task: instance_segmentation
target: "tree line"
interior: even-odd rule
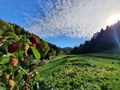
[[[81,54],[90,53],[101,52],[110,50],[113,51],[116,47],[118,51],[120,47],[120,21],[119,21],[113,25],[109,26],[106,26],[106,27],[105,31],[103,28],[99,31],[101,32],[96,32],[90,40],[85,41],[85,43],[83,44],[78,45],[80,46],[75,46],[71,52],[73,54]]]

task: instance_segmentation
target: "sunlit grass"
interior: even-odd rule
[[[60,89],[63,90],[69,89],[76,90],[74,89],[81,90],[118,90],[120,87],[119,88],[120,80],[120,60],[116,59],[110,59],[105,57],[105,59],[102,55],[98,57],[92,54],[90,56],[90,54],[88,55],[74,55],[57,57],[60,59],[55,58],[57,59],[48,60],[46,65],[40,68],[41,72],[41,78],[44,78],[45,90],[52,88],[56,90]],[[96,55],[98,55],[97,53]]]

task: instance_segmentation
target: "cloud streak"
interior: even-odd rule
[[[120,3],[119,5],[120,1],[118,0],[73,0],[36,0],[36,2],[37,8],[30,12],[34,13],[34,15],[32,14],[26,13],[26,23],[28,24],[28,28],[27,28],[29,31],[38,35],[42,38],[54,37],[60,35],[64,35],[71,38],[91,38],[93,34],[106,26],[106,19],[111,15],[115,13],[115,14],[119,12],[120,8],[119,9]]]

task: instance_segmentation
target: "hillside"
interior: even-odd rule
[[[84,44],[80,44],[79,46],[75,47],[74,48],[71,53],[75,54],[90,53],[100,52],[109,51],[114,52],[114,50],[116,51],[115,52],[117,51],[115,50],[120,50],[120,21],[119,21],[113,25],[109,26],[108,27],[107,25],[105,30],[103,29],[100,30],[100,32],[96,32],[91,39],[92,40],[87,41],[86,40]]]
[[[65,52],[64,53],[68,55],[72,53],[70,52],[74,49],[71,47],[65,47],[61,49]]]
[[[66,47],[62,48],[62,49],[67,51],[68,49],[70,51],[74,48],[70,47]]]
[[[64,53],[63,52],[61,48],[57,47],[57,46],[43,40],[38,36],[34,34],[27,31],[19,26],[15,24],[8,23],[2,20],[0,20],[0,35],[3,36],[3,34],[7,33],[5,32],[10,32],[15,33],[13,34],[21,37],[22,37],[27,40],[32,36],[37,36],[39,42],[38,42],[37,46],[36,46],[38,50],[41,54],[41,59],[46,59],[47,57],[47,59],[52,57],[53,56],[59,55]],[[41,50],[45,48],[47,50]]]
[[[40,69],[41,74],[40,86],[43,90],[52,90],[50,89],[57,90],[117,90],[120,88],[119,83],[120,85],[120,57],[115,57],[120,55],[118,53],[114,54],[108,53],[105,54],[103,53],[99,54],[95,54],[81,55],[76,55],[62,56],[52,59],[54,60],[48,61],[46,63],[44,67],[43,65]]]

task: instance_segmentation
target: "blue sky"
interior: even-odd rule
[[[8,22],[15,23],[19,25],[24,28],[30,32],[34,33],[41,37],[43,39],[58,46],[63,47],[68,47],[66,46],[73,47],[79,45],[85,41],[91,38],[95,32],[99,32],[101,28],[105,28],[107,24],[106,20],[107,22],[108,17],[114,14],[120,14],[120,0],[0,0],[0,19],[2,19]]]

